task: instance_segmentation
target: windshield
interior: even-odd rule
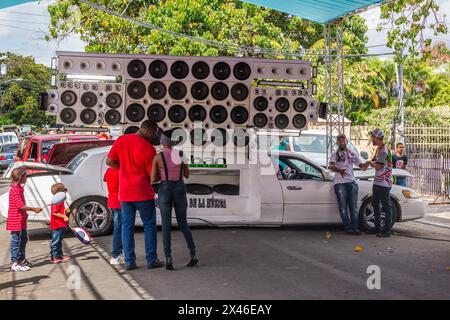
[[[87,156],[87,154],[85,153],[81,153],[75,157],[68,163],[67,168],[74,172],[77,168],[84,160]]]
[[[301,136],[293,138],[293,143],[294,151],[301,152],[315,153],[319,153],[326,154],[326,135],[314,134],[301,134]],[[348,140],[347,146],[353,153],[359,154],[354,146],[350,140]],[[333,139],[337,139],[334,136]]]
[[[18,147],[18,144],[8,144],[10,145],[5,145],[1,146],[0,151],[2,153],[15,153]]]

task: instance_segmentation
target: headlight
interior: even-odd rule
[[[419,195],[416,193],[417,192],[411,189],[404,189],[402,190],[403,196],[407,199],[415,199],[419,198]]]

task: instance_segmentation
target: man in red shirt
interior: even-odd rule
[[[26,169],[23,167],[12,169],[11,176],[12,182],[9,191],[9,205],[6,229],[11,232],[10,242],[11,260],[12,264],[11,271],[28,271],[32,265],[26,260],[25,253],[26,245],[28,240],[27,229],[27,222],[28,216],[27,211],[32,211],[36,213],[40,213],[43,210],[39,208],[34,208],[26,206],[24,195],[24,185],[26,182],[27,176]]]
[[[155,199],[155,194],[152,187],[150,178],[153,159],[157,153],[150,141],[155,135],[158,129],[156,123],[150,120],[147,120],[142,123],[138,132],[134,134],[122,135],[115,141],[108,155],[106,162],[107,165],[119,169],[119,199],[121,204],[122,224],[122,238],[123,250],[127,270],[137,269],[136,263],[134,233],[136,210],[140,211],[140,216],[144,226],[145,248],[148,269],[162,267],[163,263],[158,260],[157,255],[157,237]]]

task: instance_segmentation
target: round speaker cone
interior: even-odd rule
[[[136,78],[140,78],[144,75],[146,71],[146,67],[144,62],[140,60],[133,60],[128,64],[127,69],[128,73],[131,77]]]
[[[92,92],[84,92],[81,97],[81,101],[82,105],[88,108],[92,108],[93,107],[97,104],[97,96]]]
[[[81,123],[82,122],[85,124],[91,124],[96,120],[97,116],[95,112],[91,109],[84,109],[80,114]]]
[[[254,125],[259,128],[265,127],[267,125],[268,121],[268,120],[267,116],[263,113],[258,113],[254,116],[253,121]]]
[[[247,110],[243,107],[242,106],[238,106],[233,108],[230,115],[233,122],[237,124],[241,124],[245,123],[248,119],[249,115]]]
[[[163,98],[166,94],[167,93],[167,89],[163,82],[157,81],[153,81],[149,86],[148,91],[151,98],[156,99],[158,100]]]
[[[199,195],[206,195],[211,194],[214,192],[213,188],[209,187],[208,185],[192,183],[187,183],[186,186],[186,192],[190,194]]]
[[[189,68],[187,64],[183,61],[177,61],[173,63],[171,67],[171,73],[174,78],[179,79],[185,78],[188,74],[189,72]]]
[[[169,87],[169,94],[172,99],[179,100],[183,99],[186,96],[187,90],[186,86],[181,82],[177,81],[172,83],[171,83]]]
[[[253,103],[254,106],[257,111],[263,111],[267,109],[268,105],[268,100],[264,97],[260,96],[256,98],[255,99]]]
[[[184,129],[180,128],[177,128],[173,130],[172,134],[171,139],[175,146],[176,145],[180,145],[184,144],[187,140],[187,137],[186,132]]]
[[[133,99],[137,99],[135,100],[141,99],[145,96],[146,92],[146,87],[144,83],[140,81],[136,80],[128,84],[127,88],[127,92],[129,96]]]
[[[243,62],[240,62],[236,64],[233,69],[233,73],[236,79],[240,80],[244,80],[248,79],[251,73],[251,69],[249,65],[247,63]]]
[[[237,128],[234,133],[233,136],[233,141],[234,145],[240,147],[247,146],[249,143],[249,137],[247,131],[243,129],[239,128]]]
[[[213,98],[220,101],[225,99],[228,97],[229,91],[228,86],[224,83],[220,82],[213,84],[211,91]]]
[[[300,97],[296,99],[295,98],[293,105],[296,112],[304,112],[307,108],[307,103],[305,99],[301,97]]]
[[[152,77],[158,79],[162,78],[166,75],[167,71],[167,67],[166,63],[161,60],[154,60],[156,61],[152,61],[149,66],[149,72]]]
[[[163,120],[165,118],[166,114],[165,110],[163,106],[159,104],[152,104],[147,111],[147,115],[149,119],[155,121],[155,122],[159,122]]]
[[[207,113],[204,107],[200,105],[193,105],[189,110],[189,117],[191,121],[203,121],[206,119]]]
[[[207,98],[209,93],[209,89],[207,85],[205,83],[201,82],[197,82],[193,84],[191,88],[191,94],[195,100],[203,100]]]
[[[105,113],[105,120],[107,124],[112,125],[116,125],[120,122],[121,118],[121,114],[116,110],[110,110]]]
[[[217,193],[225,195],[231,195],[229,196],[235,195],[239,195],[239,187],[238,185],[226,184],[218,184],[213,187],[213,190]]]
[[[275,126],[279,129],[285,129],[289,124],[289,119],[286,115],[282,114],[280,114],[275,117]]]
[[[236,83],[238,84],[233,85],[231,89],[231,95],[233,98],[234,99],[238,101],[242,101],[246,99],[248,97],[249,91],[246,85],[245,85],[241,83]]]
[[[75,111],[71,108],[65,108],[61,111],[60,115],[61,121],[67,124],[73,123],[76,119],[77,115]]]
[[[226,63],[224,62],[219,62],[215,64],[213,68],[213,73],[215,77],[219,80],[224,80],[228,78],[230,76],[231,72],[230,66]]]
[[[168,112],[168,116],[171,121],[175,123],[179,123],[185,120],[186,116],[186,111],[184,107],[180,105],[175,105],[171,107]]]
[[[192,65],[192,73],[195,78],[198,79],[202,80],[209,76],[210,69],[208,65],[208,64],[202,61],[198,61]]]
[[[212,142],[217,146],[225,146],[227,143],[229,138],[227,133],[225,129],[221,128],[217,128],[213,130],[211,134],[211,142]]]
[[[280,112],[284,112],[288,111],[289,107],[289,100],[283,97],[276,99],[275,106],[276,110]]]
[[[190,136],[191,144],[198,146],[204,145],[206,143],[207,139],[206,131],[204,129],[200,128],[195,128],[190,132]]]
[[[107,95],[106,101],[107,105],[111,108],[115,109],[120,107],[122,103],[122,98],[119,94],[115,93],[111,93]]]
[[[133,103],[127,107],[126,114],[127,118],[132,122],[139,122],[143,120],[145,115],[145,110],[142,105],[135,103]]]
[[[132,126],[128,127],[126,130],[125,128],[124,134],[133,134],[137,132],[138,132],[139,128],[138,126]]]
[[[301,129],[305,127],[307,122],[305,116],[301,114],[297,114],[293,119],[293,124],[295,128],[300,129]]]
[[[210,117],[213,122],[219,124],[225,122],[227,118],[228,114],[226,108],[220,105],[215,105],[217,106],[213,106],[210,111]]]
[[[61,95],[61,102],[66,106],[72,106],[77,102],[77,98],[76,94],[72,91],[70,90],[65,90]]]

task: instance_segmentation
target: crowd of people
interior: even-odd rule
[[[108,206],[111,210],[114,223],[110,264],[124,264],[127,270],[137,269],[134,236],[136,214],[138,210],[143,224],[146,262],[149,269],[159,268],[165,266],[167,270],[174,270],[171,247],[172,210],[189,249],[190,259],[185,266],[192,267],[197,266],[198,260],[195,243],[187,221],[187,211],[188,205],[184,178],[189,178],[190,173],[188,165],[184,160],[182,152],[173,148],[171,129],[162,133],[160,139],[162,150],[159,155],[151,142],[158,130],[156,123],[146,119],[137,133],[120,136],[114,143],[106,159],[107,169],[104,176],[108,191]],[[392,168],[406,169],[407,161],[402,143],[398,143],[394,156],[384,142],[384,134],[379,128],[370,133],[372,142],[376,149],[375,154],[370,161],[363,162],[359,155],[347,148],[347,138],[343,133],[337,137],[338,148],[330,157],[329,169],[336,173],[334,187],[337,198],[339,212],[346,232],[350,234],[360,234],[357,209],[358,185],[352,168],[357,165],[362,171],[371,167],[375,169],[375,176],[373,182],[372,201],[375,217],[375,233],[380,237],[390,237],[393,222],[392,203],[389,195],[393,183]],[[40,213],[43,208],[27,207],[24,197],[24,188],[27,178],[26,167],[12,169],[9,196],[9,205],[7,228],[10,232],[11,271],[28,271],[33,265],[26,259],[25,250],[28,239],[27,228],[28,211]],[[50,226],[51,232],[50,255],[52,263],[61,263],[69,261],[70,257],[63,254],[62,243],[69,220],[70,211],[63,202],[51,205]],[[161,218],[165,263],[159,261],[157,253],[157,231],[155,194],[152,184],[159,182],[158,202]],[[68,191],[63,183],[55,183],[51,188],[52,195]],[[395,183],[405,186],[406,180],[397,178]],[[381,205],[384,210],[385,218],[382,224]],[[283,150],[288,150],[288,145],[283,145]]]

